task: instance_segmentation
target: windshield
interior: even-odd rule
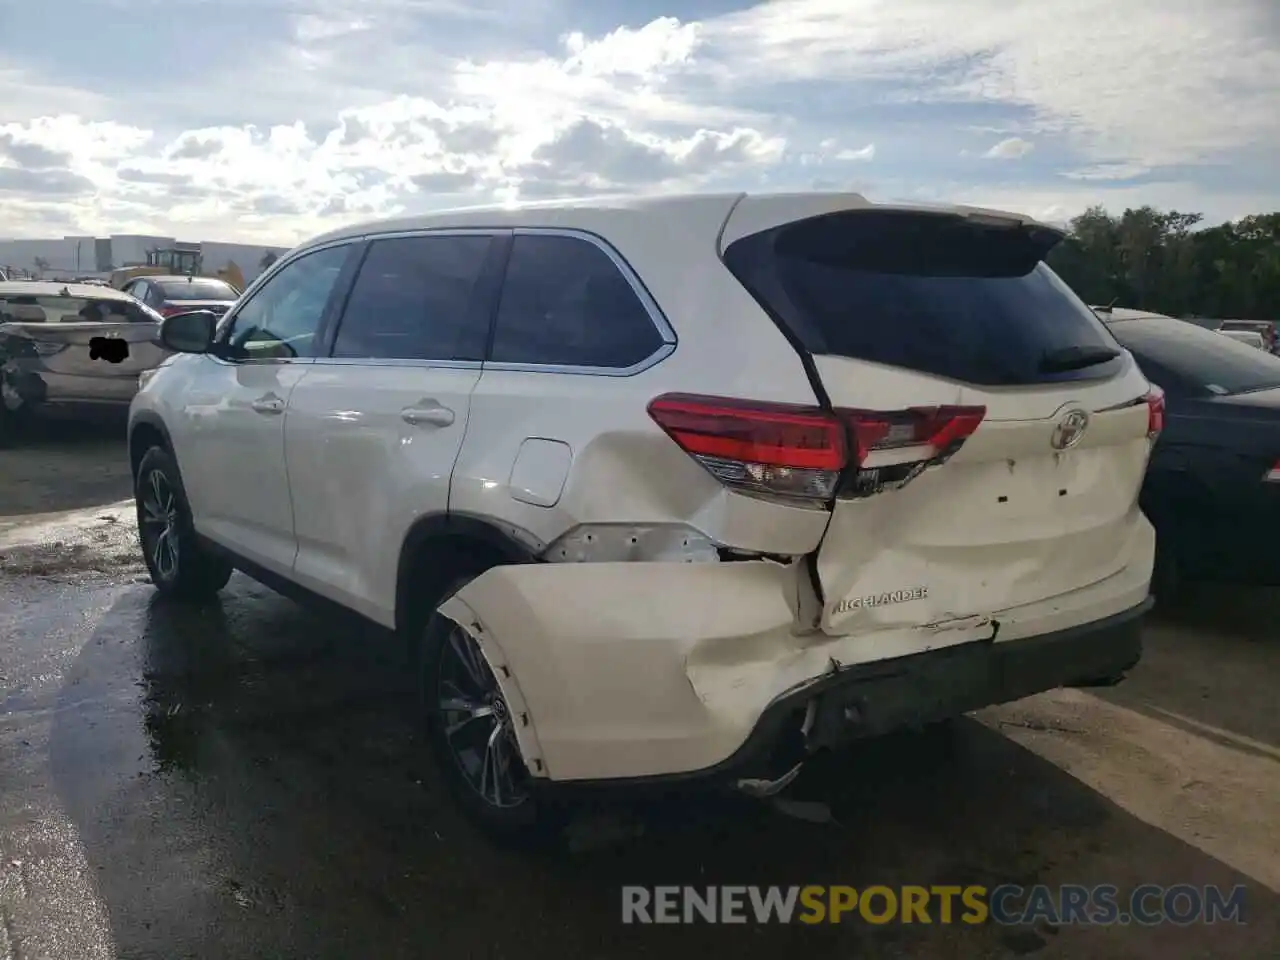
[[[160,322],[161,316],[137,301],[112,298],[101,298],[0,294],[0,322],[42,323],[115,322]]]
[[[235,300],[238,294],[228,283],[218,280],[197,278],[188,280],[161,282],[157,284],[161,289],[166,300],[173,301],[218,300]]]
[[[1115,322],[1109,327],[1120,343],[1133,352],[1140,365],[1147,361],[1160,366],[1213,394],[1228,395],[1280,386],[1280,358],[1216,332],[1206,330],[1185,321],[1154,317]]]

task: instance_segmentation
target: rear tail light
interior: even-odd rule
[[[930,461],[950,454],[975,432],[985,416],[985,407],[942,406],[893,412],[854,410],[841,410],[838,415],[849,425],[853,437],[856,462],[862,467],[886,460],[892,463]],[[889,457],[877,456],[890,452],[909,454]]]
[[[953,453],[977,428],[986,413],[983,407],[935,407],[890,412],[840,409],[833,414],[814,407],[682,394],[667,394],[650,401],[648,412],[673,440],[725,485],[744,493],[825,505],[836,495],[841,475],[850,464],[876,473],[874,488],[880,490],[879,466],[916,466],[913,475]]]
[[[1157,438],[1164,429],[1165,417],[1165,397],[1163,391],[1156,386],[1144,397],[1148,407],[1148,437],[1153,440]]]
[[[833,498],[839,477],[848,461],[845,429],[834,416],[815,408],[786,404],[748,402],[736,399],[670,394],[653,399],[647,407],[650,415],[678,445],[727,486],[745,493],[823,502]]]
[[[1264,482],[1280,483],[1280,461],[1277,461],[1275,465],[1264,475]]]
[[[183,311],[182,308],[174,305],[163,305],[157,310],[161,315],[167,317]]]

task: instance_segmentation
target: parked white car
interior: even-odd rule
[[[856,195],[732,195],[560,203],[444,213],[342,229],[294,249],[259,278],[221,321],[201,312],[167,318],[160,339],[179,355],[150,376],[132,405],[129,439],[142,545],[157,590],[175,597],[208,597],[226,584],[234,566],[290,595],[328,600],[419,642],[425,715],[446,776],[468,811],[496,833],[518,834],[538,826],[551,784],[712,779],[761,794],[781,788],[813,751],[900,728],[920,726],[1061,685],[1115,681],[1139,659],[1155,538],[1137,503],[1152,440],[1162,426],[1162,400],[1097,318],[1042,261],[1061,234],[1016,215],[973,209],[877,206]]]
[[[1232,329],[1220,329],[1216,331],[1221,335],[1261,350],[1266,350],[1266,343],[1262,334],[1256,331]]]

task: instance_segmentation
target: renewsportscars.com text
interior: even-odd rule
[[[1020,886],[1011,884],[989,887],[979,885],[885,886],[721,886],[717,887],[631,886],[622,887],[622,922],[626,924],[687,924],[702,923],[813,924],[857,922],[879,925],[894,923],[1023,925],[1043,921],[1056,925],[1140,925],[1218,923],[1244,923],[1245,887],[1141,885],[1126,893],[1113,885]]]

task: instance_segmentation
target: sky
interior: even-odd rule
[[[1273,0],[882,0],[520,0],[66,0],[44,4],[0,0],[0,236],[137,233],[288,245],[341,224],[444,208],[562,196],[707,190],[851,190],[878,200],[972,203],[1007,208],[1059,223],[1097,203],[1116,213],[1143,204],[1204,214],[1209,223],[1280,209],[1280,2]]]

